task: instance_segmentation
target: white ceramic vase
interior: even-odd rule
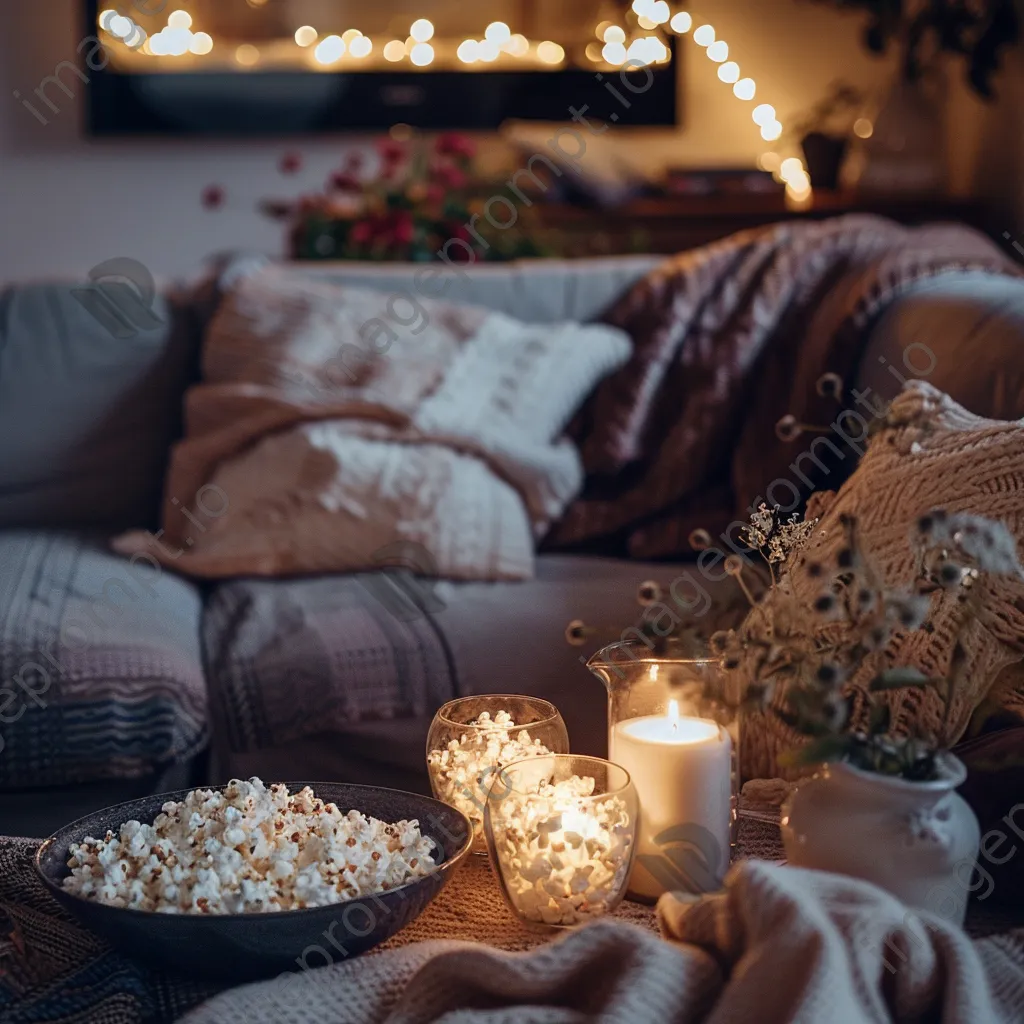
[[[869,881],[889,891],[910,907],[929,911],[962,925],[970,892],[972,874],[979,847],[980,831],[975,813],[955,791],[967,775],[963,762],[948,753],[939,756],[939,779],[922,783],[868,772],[840,763],[825,765],[816,775],[800,784],[783,805],[781,823],[787,857],[791,865],[843,874]]]

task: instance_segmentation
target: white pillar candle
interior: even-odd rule
[[[731,800],[731,742],[728,734],[713,721],[679,716],[677,701],[669,701],[669,714],[624,720],[615,725],[610,738],[610,759],[629,771],[639,797],[641,811],[637,855],[629,885],[630,894],[652,900],[668,889],[706,891],[718,888],[729,865]]]

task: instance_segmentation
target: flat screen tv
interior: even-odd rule
[[[577,115],[635,125],[673,125],[677,117],[677,39],[667,19],[668,5],[650,0],[633,5],[603,0],[362,0],[95,0],[82,0],[87,40],[80,47],[83,72],[89,76],[87,123],[90,134],[101,136],[151,134],[208,136],[335,133],[387,128],[399,123],[425,129],[493,129],[510,119],[565,121]]]

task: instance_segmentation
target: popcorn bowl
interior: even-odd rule
[[[547,931],[574,926],[613,911],[624,897],[634,858],[640,809],[636,790],[626,769],[601,758],[578,755],[556,755],[532,758],[505,766],[490,786],[485,813],[485,830],[492,868],[499,881],[506,903],[522,924],[532,931]]]
[[[102,836],[131,820],[152,824],[166,802],[183,800],[191,790],[155,795],[105,808],[67,825],[41,844],[35,858],[35,869],[51,896],[86,928],[123,953],[160,970],[225,982],[243,982],[340,962],[374,948],[414,921],[446,884],[468,854],[472,843],[472,825],[462,812],[430,797],[377,787],[318,782],[288,782],[289,791],[310,786],[316,798],[335,804],[342,813],[354,810],[387,822],[418,819],[421,832],[435,841],[433,872],[392,889],[322,907],[271,912],[223,914],[172,914],[112,906],[68,892],[61,884],[70,873],[67,863],[70,846],[90,836]]]

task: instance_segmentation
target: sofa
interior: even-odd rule
[[[148,793],[257,774],[273,780],[330,779],[425,790],[424,742],[435,708],[455,695],[517,691],[547,698],[562,711],[575,750],[601,754],[605,743],[605,694],[583,664],[588,649],[568,645],[563,632],[572,618],[599,625],[610,642],[638,618],[637,589],[647,579],[667,588],[688,566],[649,564],[590,553],[541,553],[535,579],[517,583],[427,581],[389,573],[199,583],[112,553],[109,537],[130,527],[156,528],[169,448],[182,431],[182,395],[197,373],[199,349],[217,292],[209,282],[167,288],[154,300],[151,317],[123,315],[114,331],[72,283],[49,283],[7,288],[0,310],[0,834],[41,834],[96,807]],[[900,364],[907,347],[924,338],[939,357],[931,381],[976,412],[1006,418],[1024,417],[1024,282],[961,271],[917,283],[887,308],[872,329],[857,381],[890,396],[899,385],[885,367]],[[486,306],[527,321],[592,320],[657,262],[656,256],[473,266],[458,276],[446,298]],[[418,266],[317,263],[304,271],[325,281],[398,291],[410,288]],[[297,696],[330,679],[334,698],[311,707]],[[700,613],[725,595],[698,580]]]

